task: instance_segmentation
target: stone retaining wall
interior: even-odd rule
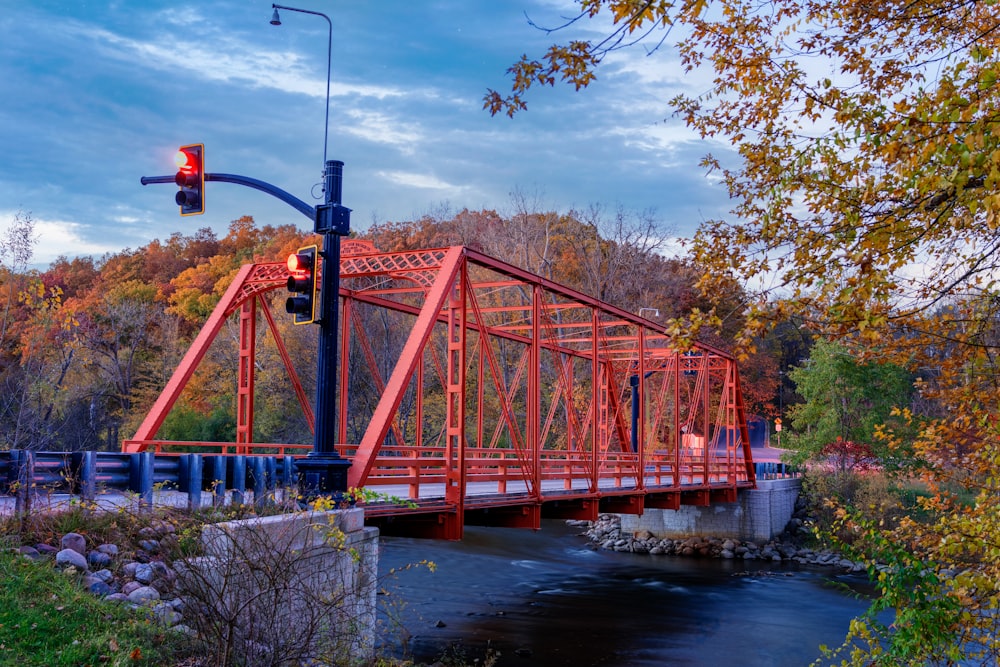
[[[714,503],[708,507],[683,506],[678,510],[645,509],[642,516],[621,514],[621,527],[623,532],[639,533],[644,531],[661,538],[667,537],[671,538],[699,536],[765,541],[781,533],[793,515],[796,500],[801,489],[801,479],[759,480],[757,489],[740,490],[736,503]]]

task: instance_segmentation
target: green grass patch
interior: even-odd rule
[[[80,588],[79,574],[68,575],[55,570],[51,562],[33,562],[15,553],[0,551],[0,664],[23,667],[88,666],[159,666],[175,664],[189,647],[187,639],[143,617],[142,613],[121,605],[101,600]]]

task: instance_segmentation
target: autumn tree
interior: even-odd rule
[[[915,458],[929,463],[925,481],[933,493],[923,504],[922,521],[910,520],[891,533],[876,523],[856,526],[868,536],[869,557],[891,563],[898,576],[879,576],[883,608],[897,608],[893,626],[880,625],[874,613],[852,627],[854,664],[925,664],[970,658],[987,665],[1000,659],[998,639],[1000,512],[1000,390],[994,342],[1000,217],[1000,134],[995,129],[1000,110],[1000,14],[994,1],[964,0],[797,2],[579,0],[580,13],[564,26],[606,15],[612,24],[602,41],[567,40],[536,59],[526,57],[512,67],[511,93],[488,92],[484,105],[494,113],[513,114],[526,108],[527,90],[564,80],[578,88],[588,85],[609,54],[642,42],[652,50],[675,48],[687,73],[709,78],[700,95],[678,95],[664,103],[701,136],[734,146],[736,154],[706,155],[703,166],[721,176],[735,205],[729,218],[703,223],[691,247],[696,259],[708,269],[701,285],[709,295],[719,277],[732,275],[745,284],[769,284],[789,299],[769,302],[762,292],[749,305],[741,342],[749,345],[772,320],[797,316],[814,331],[844,340],[861,360],[872,352],[916,373],[925,415],[901,407],[900,416],[920,432],[914,440],[886,431],[888,447],[912,445]],[[971,502],[960,502],[947,491],[959,487]]]

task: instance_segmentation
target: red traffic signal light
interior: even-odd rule
[[[318,274],[318,250],[316,244],[300,248],[293,254],[288,257],[287,266],[290,275],[287,281],[287,289],[291,294],[286,301],[286,312],[294,316],[294,324],[308,324],[316,321]]]
[[[204,163],[204,148],[203,144],[180,146],[175,158],[178,170],[175,176],[175,182],[180,188],[175,196],[175,201],[180,207],[181,216],[201,214],[204,212],[204,184],[205,180]]]

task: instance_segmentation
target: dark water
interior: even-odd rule
[[[484,654],[488,646],[500,653],[498,666],[612,666],[619,667],[740,665],[744,667],[805,666],[818,657],[818,645],[839,646],[851,619],[868,607],[867,599],[852,592],[865,590],[865,578],[833,570],[795,565],[624,554],[593,550],[577,529],[558,522],[547,522],[541,531],[469,527],[461,543],[382,537],[381,571],[429,558],[437,564],[436,573],[420,568],[400,573],[385,582],[392,593],[382,598],[406,603],[398,617],[406,633],[396,635],[405,656],[429,664],[450,650],[471,660]]]

